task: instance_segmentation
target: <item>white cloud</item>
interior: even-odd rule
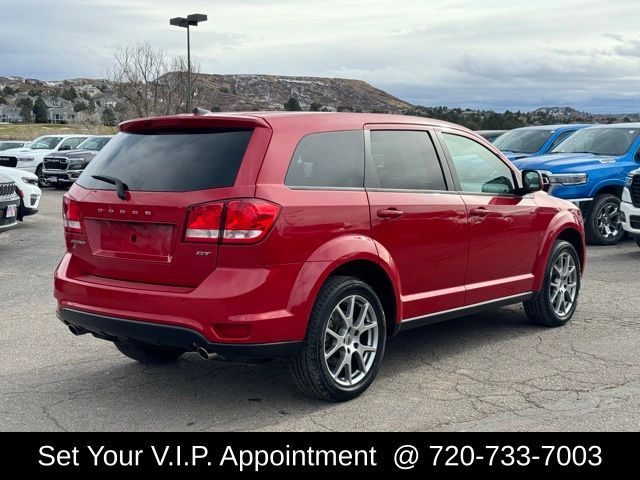
[[[637,32],[640,2],[624,0],[531,0],[527,1],[415,0],[271,0],[168,1],[98,0],[67,0],[47,2],[25,0],[2,8],[3,41],[0,45],[0,75],[18,75],[51,79],[55,78],[103,75],[117,46],[147,40],[173,54],[184,54],[185,31],[168,25],[169,17],[198,12],[209,14],[209,20],[192,31],[192,53],[205,73],[271,73],[297,75],[342,76],[362,79],[412,102],[503,109],[525,109],[557,103],[595,111],[640,111],[640,36]]]

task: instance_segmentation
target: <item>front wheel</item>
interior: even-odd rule
[[[566,241],[560,240],[555,243],[548,260],[542,288],[532,300],[523,303],[526,314],[533,323],[549,327],[557,327],[566,324],[574,314],[577,304],[581,280],[579,256],[572,244]]]
[[[634,238],[635,241],[640,248],[640,235],[635,235]]]
[[[620,205],[622,201],[617,196],[610,194],[597,195],[594,200],[589,214],[586,220],[585,225],[586,240],[589,244],[596,245],[613,245],[618,243],[624,235],[624,231],[622,226]]]
[[[363,393],[373,381],[379,369],[386,343],[386,327],[384,311],[378,297],[371,287],[357,278],[342,276],[332,276],[324,284],[317,298],[310,317],[307,332],[302,350],[291,362],[291,373],[298,387],[305,393],[311,396],[330,401],[343,401],[352,399]]]
[[[38,185],[40,188],[44,188],[49,186],[49,182],[46,179],[43,174],[43,167],[41,163],[36,169],[35,174],[37,175],[38,179]]]

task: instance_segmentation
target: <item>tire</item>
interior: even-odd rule
[[[184,351],[147,344],[140,342],[136,342],[130,341],[126,342],[114,341],[116,347],[121,353],[130,358],[144,364],[159,364],[172,362],[176,360],[185,353]]]
[[[585,224],[586,242],[592,245],[599,245],[603,246],[616,244],[625,236],[620,217],[620,208],[621,200],[617,196],[610,194],[603,194],[595,197]]]
[[[640,235],[634,235],[634,239],[638,246],[640,247]]]
[[[357,278],[344,276],[332,276],[325,282],[316,299],[310,318],[303,346],[300,352],[291,362],[291,373],[298,388],[307,395],[328,401],[345,401],[355,398],[364,392],[373,381],[380,367],[386,343],[386,322],[383,308],[378,297],[371,287]],[[365,318],[360,321],[359,315],[365,310]],[[330,354],[333,349],[334,353],[325,360],[325,352]],[[353,317],[350,329],[348,317]],[[369,327],[363,331],[357,329],[364,326]],[[368,350],[375,345],[375,352]],[[342,318],[337,310],[343,312]],[[350,360],[345,362],[348,354]],[[349,385],[348,378],[352,379]]]
[[[542,288],[533,299],[523,303],[525,312],[530,321],[535,324],[548,327],[558,327],[566,324],[572,317],[577,306],[581,283],[580,260],[575,248],[569,242],[558,240],[551,251],[545,271]],[[566,263],[569,265],[573,264],[574,273],[567,276],[566,280],[567,284],[574,283],[574,289],[573,300],[564,313],[561,308],[559,313],[555,306],[560,307],[560,299],[557,299],[557,295],[562,295],[565,300],[567,296],[562,289],[557,294],[554,287],[558,283],[562,284],[565,280],[559,280],[559,272],[555,267],[561,257],[568,260],[567,255],[573,260]],[[572,293],[567,289],[569,299]],[[567,274],[571,271],[568,267]]]
[[[38,186],[41,188],[45,188],[51,185],[49,183],[43,176],[42,171],[43,167],[41,163],[36,169],[35,174],[37,175],[38,179]]]

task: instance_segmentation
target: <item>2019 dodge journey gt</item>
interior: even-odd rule
[[[88,333],[113,342],[126,357],[149,363],[174,361],[186,352],[197,352],[206,357],[214,353],[229,359],[289,357],[294,380],[305,393],[328,400],[348,400],[362,393],[372,382],[381,364],[387,339],[400,331],[494,307],[524,302],[525,312],[534,323],[552,327],[566,324],[576,309],[585,254],[583,222],[577,206],[541,192],[543,177],[536,171],[519,172],[494,146],[462,127],[429,119],[377,114],[307,113],[198,114],[133,120],[121,124],[119,133],[93,160],[63,199],[63,217],[67,251],[54,274],[59,318],[76,334]]]

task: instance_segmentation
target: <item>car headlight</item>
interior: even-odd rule
[[[37,178],[23,177],[20,179],[25,183],[33,185],[37,185]]]
[[[69,170],[73,170],[82,169],[83,167],[83,162],[79,161],[81,162],[70,162],[68,168]]]
[[[19,157],[16,159],[20,162],[32,162],[34,159],[34,157]]]
[[[549,174],[548,176],[550,184],[573,185],[579,185],[587,183],[588,179],[588,175],[585,173],[577,173],[573,174]]]
[[[629,188],[632,185],[634,177],[634,172],[631,173],[626,176],[625,187]],[[640,175],[640,171],[636,174]]]

